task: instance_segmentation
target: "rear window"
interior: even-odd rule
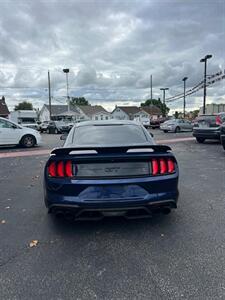
[[[90,126],[84,126],[76,128],[74,133],[73,140],[73,144],[80,145],[119,145],[138,144],[142,144],[148,142],[144,132],[141,127],[134,125],[109,125],[101,126],[97,125],[97,126],[92,125]]]
[[[215,124],[216,120],[216,115],[210,115],[208,116],[201,116],[197,118],[197,122],[206,121],[214,122]]]

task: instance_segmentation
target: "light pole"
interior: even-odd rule
[[[66,75],[66,79],[67,91],[67,98],[68,112],[70,111],[70,103],[69,92],[69,88],[68,77],[69,69],[63,69],[63,71]]]
[[[48,87],[49,101],[49,108],[50,120],[51,122],[52,115],[51,100],[51,86],[50,75],[50,71],[48,71]]]
[[[203,114],[205,114],[206,104],[206,85],[207,69],[207,60],[213,57],[211,56],[213,55],[206,55],[205,57],[200,60],[200,62],[204,62],[204,87],[203,102]]]
[[[161,88],[159,89],[163,91],[163,104],[165,104],[165,91],[170,89],[168,88]],[[163,111],[163,117],[165,117],[165,111]]]
[[[184,96],[183,111],[183,116],[185,119],[185,115],[186,101],[186,97],[185,99],[186,95],[185,96],[186,92],[186,81],[188,78],[189,77],[185,77],[181,80],[184,82]]]
[[[150,75],[150,97],[151,101],[153,97],[152,88],[152,75]]]

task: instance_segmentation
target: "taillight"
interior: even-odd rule
[[[152,174],[153,176],[158,175],[162,175],[171,174],[175,172],[175,163],[173,159],[165,157],[166,158],[156,158],[152,159]]]
[[[51,177],[73,177],[73,171],[72,162],[70,161],[59,161],[57,162],[53,161],[52,163],[51,161],[48,167],[48,175]]]
[[[152,159],[152,173],[153,175],[157,175],[159,172],[159,165],[157,159]]]
[[[48,175],[52,177],[55,177],[56,175],[56,163],[55,162],[51,162],[48,167]]]
[[[167,163],[165,159],[160,159],[160,174],[166,174],[167,172]]]
[[[167,164],[168,162],[168,173],[173,173],[175,170],[175,164],[173,160],[172,159],[168,159]]]
[[[67,161],[65,164],[65,173],[67,177],[72,177],[73,176],[72,167],[72,162],[71,161]]]
[[[57,176],[62,177],[64,177],[64,165],[63,161],[59,161],[57,164]]]

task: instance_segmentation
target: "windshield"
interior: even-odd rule
[[[146,135],[141,127],[136,125],[108,125],[106,126],[82,126],[75,129],[73,137],[73,144],[76,145],[118,145],[141,144],[146,143],[147,141]]]

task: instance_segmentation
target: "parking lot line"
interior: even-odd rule
[[[42,155],[46,155],[50,154],[50,150],[48,149],[44,149],[46,150],[40,150],[24,151],[12,152],[8,152],[0,153],[0,158],[7,158],[18,157],[35,156]]]
[[[10,158],[19,157],[34,156],[45,155],[49,155],[51,151],[50,149],[43,149],[43,150],[17,151],[10,152],[6,152],[0,153],[0,158]],[[157,144],[167,144],[180,142],[191,141],[195,140],[195,138],[191,137],[187,137],[185,138],[169,139],[165,139],[156,141]]]
[[[193,137],[186,137],[184,138],[169,139],[165,139],[156,141],[157,144],[168,143],[184,142],[187,141],[193,141],[196,139]]]

